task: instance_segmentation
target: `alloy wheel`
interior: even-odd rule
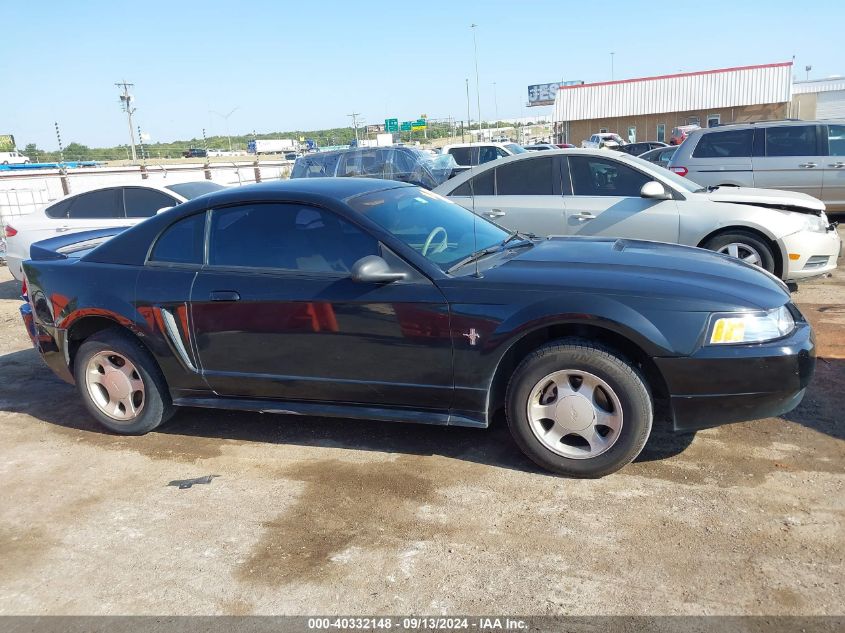
[[[610,449],[619,438],[623,423],[623,412],[619,397],[606,381],[593,374],[579,370],[560,370],[546,376],[536,383],[528,398],[527,413],[531,430],[538,440],[549,450],[564,457],[575,459],[588,459],[598,456]]]
[[[96,353],[87,363],[85,373],[85,384],[92,401],[102,413],[119,422],[130,423],[135,420],[143,408],[145,401],[145,387],[138,370],[127,357],[109,350]]]
[[[759,252],[749,244],[736,242],[732,242],[721,247],[717,252],[728,255],[754,265],[758,266],[762,266],[763,260]]]

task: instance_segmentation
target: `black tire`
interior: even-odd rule
[[[507,388],[506,407],[508,425],[515,442],[530,459],[543,468],[567,476],[583,478],[596,478],[615,472],[635,459],[642,450],[651,433],[653,417],[653,405],[648,385],[637,368],[628,361],[602,345],[584,339],[566,338],[546,344],[527,356],[519,365],[513,374]],[[617,438],[610,448],[598,455],[583,459],[562,456],[547,448],[532,431],[527,410],[529,397],[534,387],[545,377],[559,370],[568,370],[589,372],[607,383],[616,394],[621,405],[623,422]]]
[[[175,411],[165,380],[155,360],[146,348],[130,333],[120,328],[111,328],[97,333],[84,341],[77,350],[74,361],[74,373],[77,389],[89,413],[103,426],[116,433],[128,435],[140,435],[151,431],[169,419]],[[106,351],[113,351],[132,362],[144,384],[143,406],[135,420],[120,422],[111,418],[99,409],[88,390],[84,376],[89,360],[97,354]]]
[[[703,244],[704,248],[718,252],[721,249],[732,243],[746,245],[751,248],[759,254],[761,262],[759,266],[771,273],[775,273],[775,260],[773,252],[770,246],[760,237],[752,233],[744,231],[737,230],[718,235],[710,239]]]

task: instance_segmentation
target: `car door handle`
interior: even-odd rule
[[[827,166],[834,168],[844,168],[845,166],[845,162],[838,162],[836,163],[830,164]]]
[[[580,221],[585,221],[593,219],[597,216],[590,212],[580,212],[573,215],[573,217]]]
[[[801,168],[813,168],[817,167],[817,163],[809,162],[805,163],[799,164],[800,169]]]
[[[56,228],[56,230],[57,233],[66,232],[71,228],[67,226],[63,226]]]
[[[238,292],[234,291],[212,291],[210,294],[210,300],[213,301],[231,302],[240,300],[240,296]]]
[[[491,211],[487,212],[486,213],[487,216],[492,218],[497,217],[501,217],[506,215],[506,212],[500,209],[492,209]]]

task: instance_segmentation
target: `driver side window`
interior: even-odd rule
[[[214,266],[274,269],[315,273],[348,274],[355,262],[366,255],[379,255],[379,245],[377,240],[328,210],[310,206],[290,204],[251,204],[212,210],[209,249],[209,265]]]
[[[589,156],[570,156],[569,161],[574,195],[591,196],[638,197],[642,186],[651,180],[648,176],[617,161]]]

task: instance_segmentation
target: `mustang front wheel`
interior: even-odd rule
[[[507,417],[511,432],[520,448],[537,464],[551,471],[575,477],[599,477],[615,471],[632,461],[641,451],[651,432],[653,413],[650,392],[640,372],[626,360],[600,345],[581,339],[564,339],[541,347],[523,360],[512,376],[507,393]]]

